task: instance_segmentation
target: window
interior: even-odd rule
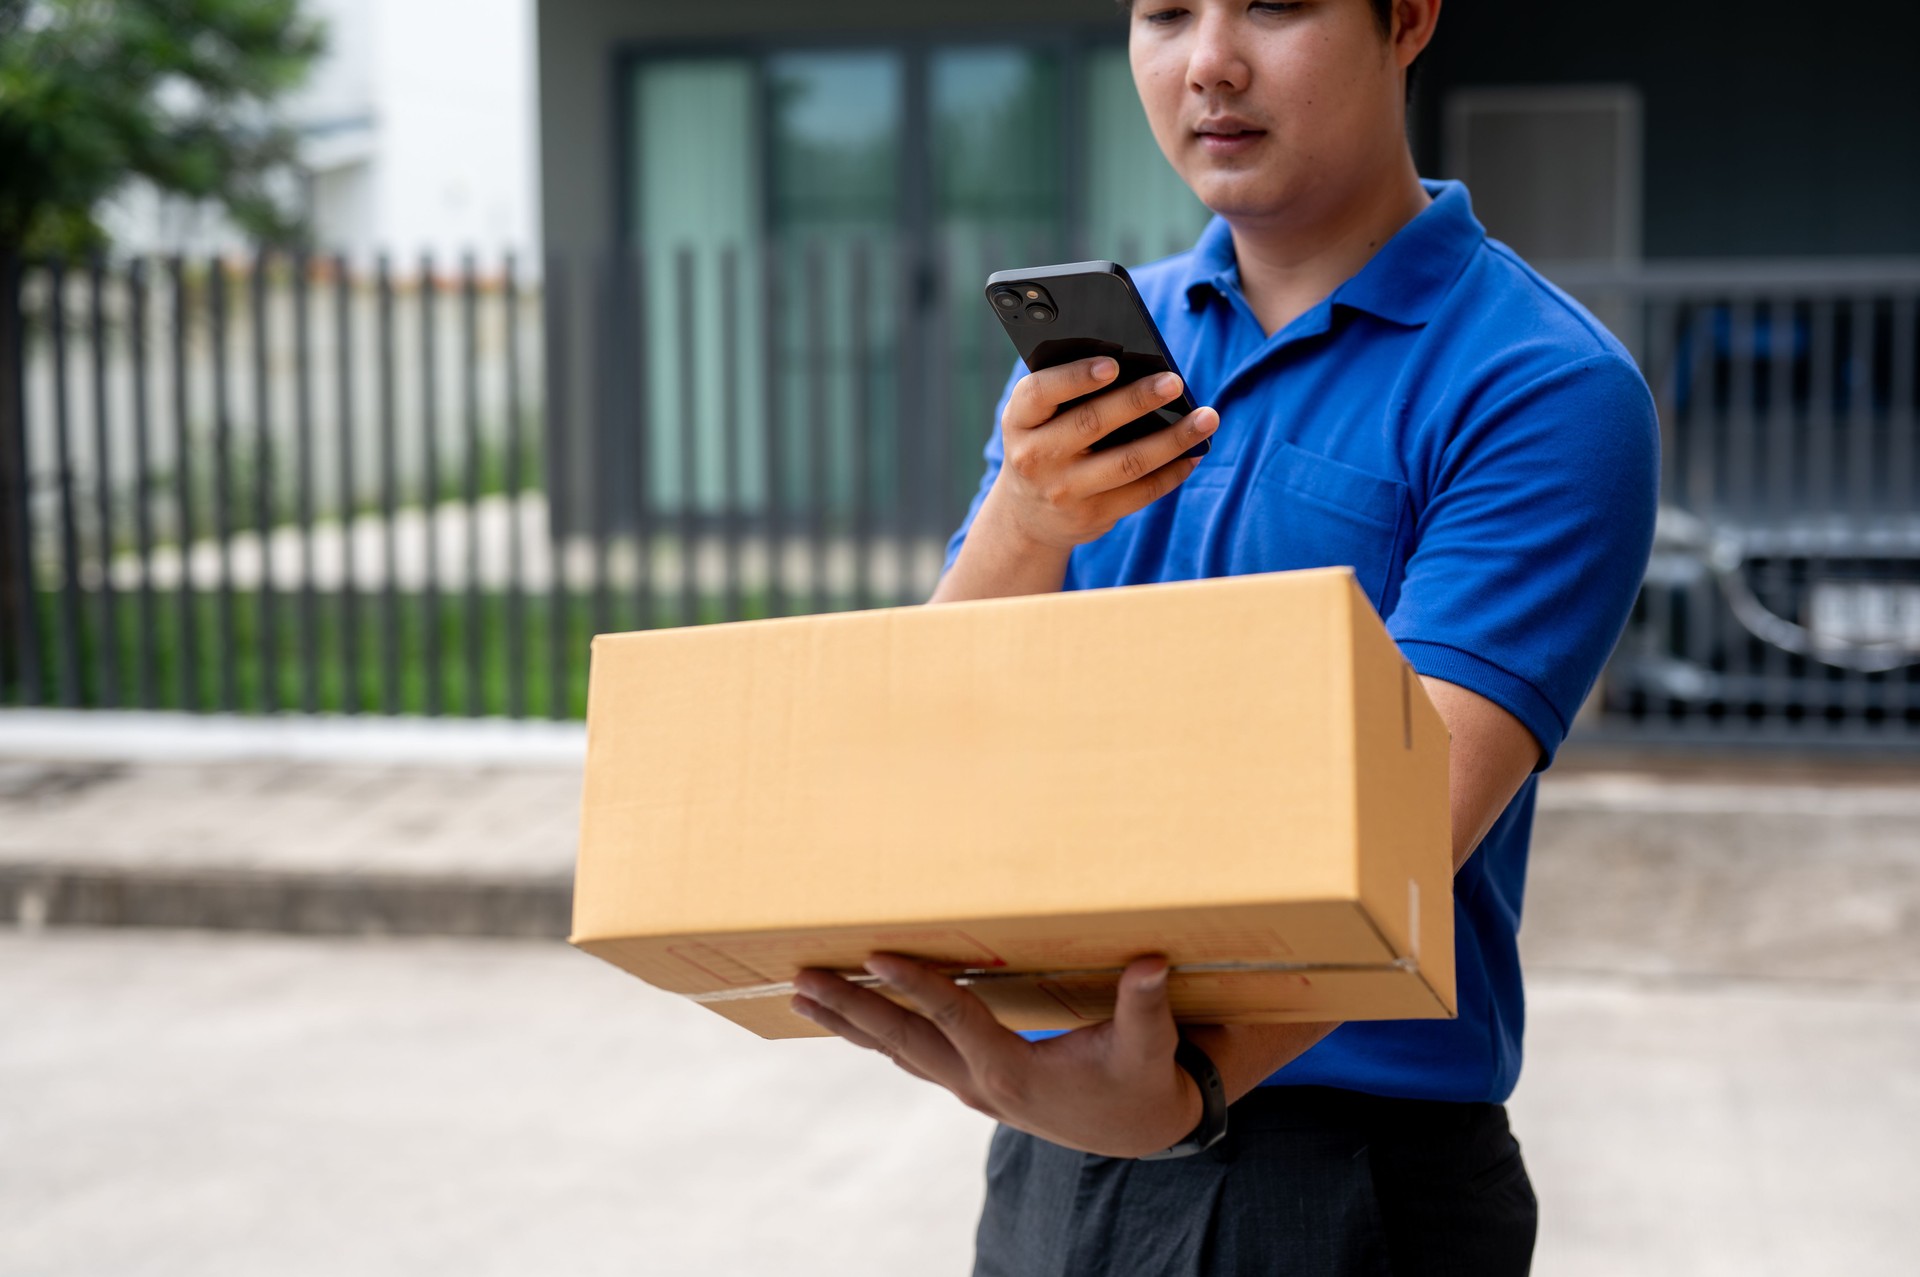
[[[998,43],[765,49],[636,58],[629,71],[628,242],[648,261],[646,406],[655,421],[675,420],[692,401],[696,457],[684,466],[676,430],[649,430],[651,497],[657,507],[675,507],[688,474],[697,508],[717,511],[725,495],[719,391],[723,342],[758,353],[764,324],[756,280],[775,270],[783,301],[775,324],[781,354],[770,396],[756,357],[740,360],[740,437],[732,442],[747,482],[742,497],[757,508],[771,495],[786,509],[850,505],[862,474],[897,474],[898,448],[936,449],[941,473],[970,488],[1012,353],[980,297],[979,283],[993,270],[1083,256],[1146,261],[1189,246],[1208,215],[1160,156],[1134,92],[1124,49],[1057,38]],[[717,302],[722,259],[740,264],[738,332],[723,333]],[[866,495],[882,508],[904,495],[873,490]],[[770,401],[780,423],[769,433],[760,411]],[[683,270],[693,282],[690,301],[676,292]],[[834,459],[822,473],[809,470],[820,452]],[[824,360],[824,382],[815,391],[812,364]],[[676,343],[690,343],[695,358],[683,361]],[[694,369],[690,396],[681,365]],[[774,474],[771,494],[756,476]]]

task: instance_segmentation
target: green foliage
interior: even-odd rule
[[[308,601],[295,592],[159,592],[152,602],[152,629],[142,631],[142,602],[136,591],[117,594],[109,617],[99,593],[79,593],[71,610],[72,643],[63,649],[65,602],[56,591],[36,591],[42,680],[32,689],[0,679],[0,706],[59,703],[64,685],[81,707],[135,706],[203,712],[223,709],[249,714],[304,706],[310,656],[316,709],[323,713],[426,714],[433,703],[448,715],[506,716],[515,709],[509,653],[518,650],[522,714],[537,717],[585,715],[589,639],[602,625],[615,630],[754,619],[771,615],[765,594],[748,591],[737,618],[728,616],[719,597],[700,597],[687,618],[666,600],[654,600],[647,621],[629,598],[611,599],[604,617],[593,598],[579,593],[530,594],[514,603],[495,591],[481,594],[476,613],[463,591],[387,596],[375,589],[352,598],[324,591]],[[476,671],[465,665],[469,642],[477,637],[481,663]],[[271,645],[262,622],[269,609],[274,619]],[[108,697],[107,666],[112,665],[115,695]],[[829,607],[852,607],[852,599],[832,599]],[[222,704],[222,688],[231,688],[233,701]],[[183,612],[191,615],[191,629],[181,627]],[[396,681],[385,682],[389,659]]]
[[[299,0],[0,0],[0,249],[67,254],[99,248],[106,238],[94,216],[97,205],[130,178],[142,178],[164,192],[221,204],[240,226],[263,239],[284,241],[299,233],[298,221],[275,196],[275,183],[295,158],[295,136],[271,116],[272,102],[301,81],[324,44],[322,29],[300,13]]]

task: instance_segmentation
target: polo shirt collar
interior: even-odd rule
[[[1417,326],[1427,321],[1487,234],[1473,213],[1467,189],[1458,181],[1422,182],[1433,202],[1390,239],[1359,272],[1339,286],[1328,300],[1333,305],[1363,311],[1402,325]],[[1211,292],[1227,296],[1240,287],[1230,228],[1222,217],[1214,217],[1203,232],[1191,256],[1184,288],[1189,310],[1198,310]]]
[[[1183,287],[1189,310],[1198,310],[1214,294],[1229,295],[1238,288],[1238,273],[1230,227],[1224,218],[1216,215],[1208,223],[1191,253],[1187,275]]]

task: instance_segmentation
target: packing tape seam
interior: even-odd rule
[[[1418,963],[1412,956],[1381,963],[1253,962],[1223,962],[1176,964],[1168,968],[1171,974],[1418,972]],[[962,986],[1016,979],[1037,981],[1119,975],[1125,968],[1112,966],[1035,972],[964,969],[948,976]],[[790,980],[708,992],[681,995],[700,1005],[792,995],[798,991]],[[859,987],[874,988],[884,983],[866,971],[843,971],[836,973]]]

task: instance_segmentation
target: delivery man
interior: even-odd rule
[[[1174,376],[1115,388],[1067,412],[1059,406],[1114,379],[1115,364],[1102,358],[1017,377],[1004,400],[979,493],[953,544],[933,602],[1349,564],[1450,727],[1459,1012],[1456,1020],[1175,1029],[1157,957],[1126,969],[1112,1022],[1034,1042],[1002,1029],[970,993],[913,962],[879,954],[869,968],[918,1013],[822,971],[801,974],[794,1010],[997,1118],[975,1268],[978,1275],[1259,1274],[1521,1274],[1530,1267],[1536,1203],[1502,1107],[1519,1072],[1523,1003],[1516,939],[1536,785],[1623,628],[1649,554],[1656,498],[1658,437],[1650,394],[1626,352],[1589,314],[1485,234],[1461,185],[1420,181],[1405,138],[1406,75],[1434,31],[1441,0],[1133,1],[1130,60],[1145,111],[1165,156],[1215,216],[1193,249],[1134,274],[1200,408],[1170,429],[1120,448],[1090,453],[1089,442],[1177,396]],[[1169,804],[1206,803],[1207,776],[1175,772],[1156,778]],[[1154,668],[1115,673],[1112,696],[1125,700],[1130,680],[1180,679],[1180,653]],[[1223,1116],[1204,1096],[1217,1078],[1232,1106]],[[1210,437],[1209,456],[1181,456]]]

